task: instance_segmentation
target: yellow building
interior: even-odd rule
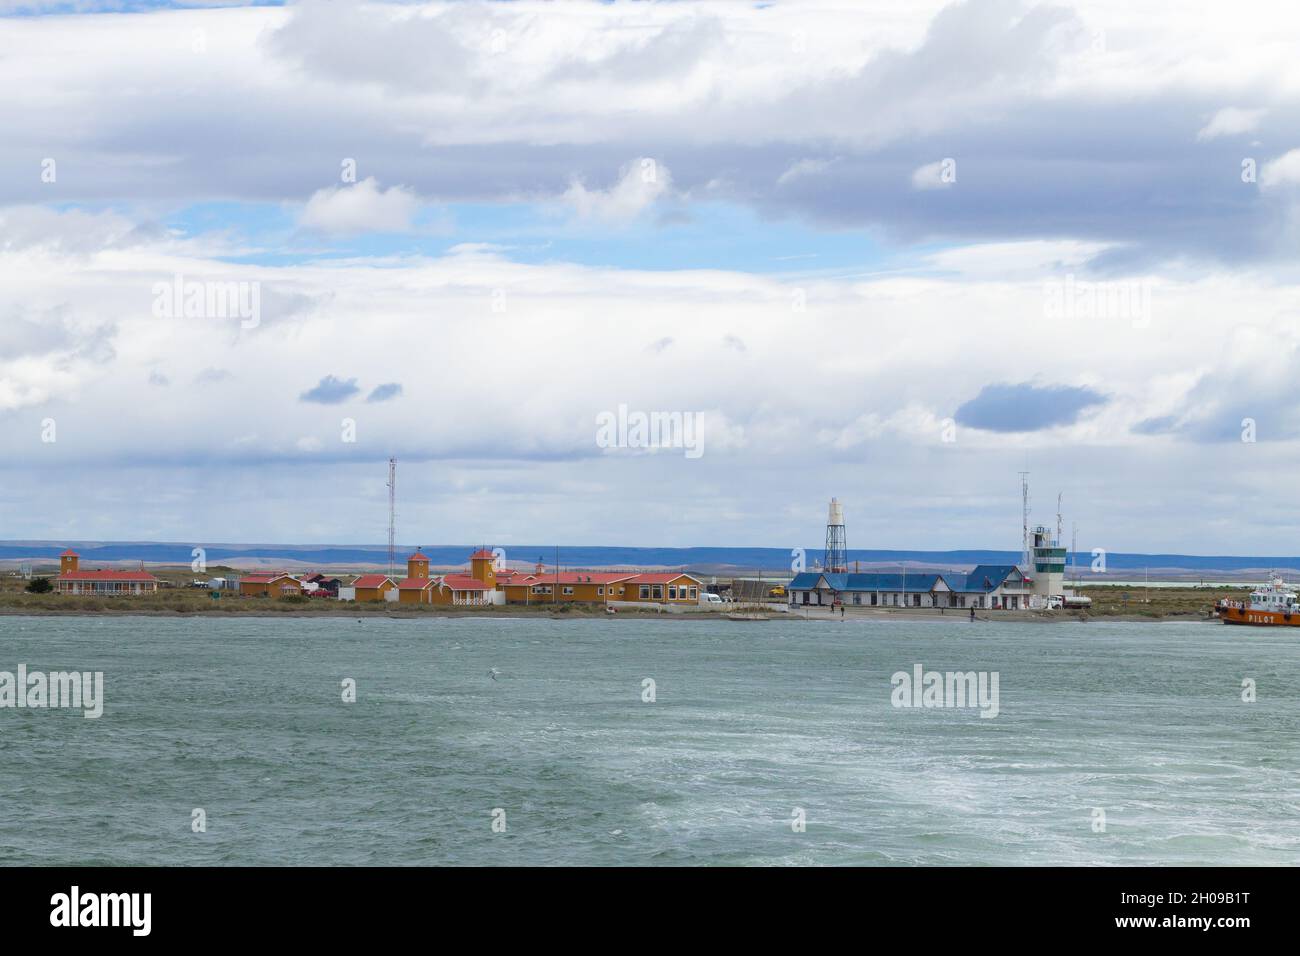
[[[506,603],[523,604],[575,602],[590,603],[604,603],[610,601],[626,600],[626,584],[637,575],[632,572],[548,572],[540,565],[532,574],[513,575],[503,581],[498,578],[498,587],[505,592]]]
[[[702,580],[683,572],[548,571],[540,563],[531,573],[496,568],[496,556],[486,547],[469,555],[469,572],[452,572],[437,576],[430,574],[428,557],[418,550],[407,560],[406,577],[394,582],[381,574],[364,576],[352,584],[357,590],[357,600],[381,600],[387,592],[396,589],[398,603],[406,605],[461,606],[485,606],[498,603],[523,604],[593,603],[626,602],[683,606],[698,604],[704,588]]]
[[[55,582],[56,591],[61,594],[106,596],[123,595],[137,595],[157,592],[159,583],[157,578],[143,569],[143,562],[139,571],[115,570],[98,570],[82,571],[79,567],[79,555],[71,549],[67,549],[60,556],[60,573]]]
[[[663,603],[673,605],[689,605],[698,604],[703,585],[701,580],[683,572],[643,573],[636,575],[626,583],[627,596],[618,599],[646,603]]]
[[[408,559],[407,577],[397,582],[399,603],[450,606],[482,606],[496,602],[493,595],[496,590],[495,575],[493,567],[494,557],[490,551],[481,550],[471,555],[471,574],[451,573],[437,577],[429,576],[429,559],[418,551]]]
[[[386,594],[394,590],[397,586],[396,582],[386,575],[379,574],[361,575],[349,585],[355,590],[355,601],[384,601]]]
[[[300,595],[302,591],[301,584],[287,572],[270,572],[266,573],[256,573],[245,575],[240,579],[239,592],[242,596],[271,596],[275,597]]]

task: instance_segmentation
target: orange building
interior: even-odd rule
[[[496,582],[493,564],[496,557],[484,548],[470,556],[471,574],[451,573],[437,577],[429,576],[429,558],[418,551],[408,559],[407,577],[397,582],[400,604],[423,604],[447,606],[484,606],[495,603]]]
[[[369,600],[382,599],[381,589],[397,588],[398,603],[412,605],[457,606],[484,606],[495,604],[603,603],[625,601],[638,603],[686,606],[698,604],[703,587],[702,580],[684,572],[584,571],[548,571],[540,563],[531,573],[496,568],[496,555],[486,547],[469,555],[469,572],[453,572],[438,576],[430,575],[428,557],[418,550],[407,561],[407,576],[395,582],[381,575],[364,576],[355,582],[358,600],[362,599],[363,580],[377,588]]]
[[[496,555],[484,547],[470,555],[470,577],[482,582],[495,590],[497,584],[495,564],[496,560]]]
[[[360,575],[348,586],[354,589],[355,595],[354,599],[358,601],[381,601],[386,599],[386,594],[394,590],[397,586],[396,582],[386,575],[378,574]]]
[[[239,591],[242,596],[277,597],[302,595],[302,588],[300,583],[287,572],[276,572],[256,573],[244,575],[239,581]]]
[[[680,605],[698,605],[703,582],[691,575],[680,572],[656,572],[652,573],[579,571],[549,572],[539,564],[533,573],[498,580],[498,587],[505,591],[507,603],[557,603],[570,602],[603,603],[623,601]]]
[[[701,580],[683,572],[639,573],[626,583],[627,596],[618,599],[648,603],[665,603],[673,605],[689,605],[698,604],[703,584]]]
[[[498,587],[505,592],[506,603],[525,604],[574,602],[601,603],[626,599],[626,584],[636,576],[634,572],[547,572],[540,564],[532,574],[514,575],[498,582]]]
[[[139,571],[105,570],[83,571],[79,570],[79,555],[71,549],[66,549],[60,556],[60,573],[55,581],[56,591],[61,594],[106,596],[147,594],[157,592],[159,580],[141,567]]]

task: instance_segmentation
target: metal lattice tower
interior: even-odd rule
[[[848,572],[846,534],[842,506],[836,498],[832,498],[829,507],[824,558],[823,563],[825,571],[831,573],[844,573]]]

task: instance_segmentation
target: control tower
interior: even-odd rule
[[[1033,593],[1045,597],[1064,594],[1064,578],[1067,549],[1060,544],[1052,530],[1041,525],[1033,529],[1031,536]]]

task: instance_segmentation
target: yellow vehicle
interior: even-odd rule
[[[786,587],[778,585],[769,589],[768,592],[768,597],[773,598],[780,598],[786,596]]]

